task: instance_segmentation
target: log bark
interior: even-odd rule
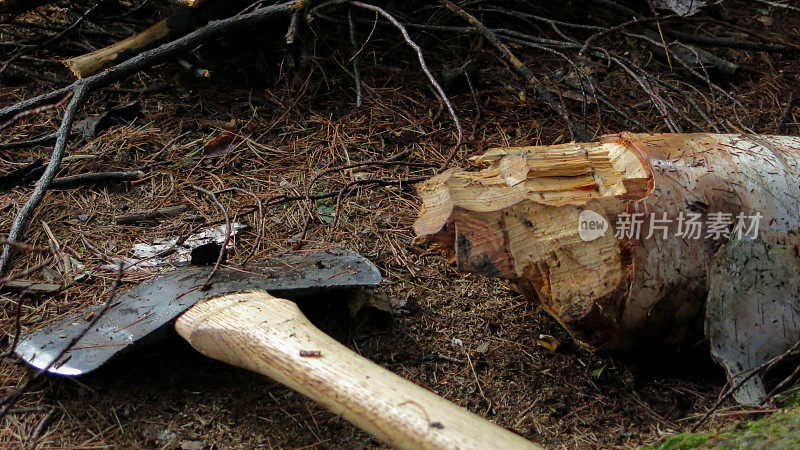
[[[580,342],[591,349],[676,348],[701,341],[704,326],[714,357],[723,364],[732,378],[788,348],[800,338],[800,281],[800,208],[800,138],[747,135],[677,134],[640,135],[625,133],[607,136],[597,143],[491,149],[474,161],[487,167],[477,173],[451,169],[424,183],[419,189],[423,204],[414,231],[453,254],[459,270],[514,280],[526,296],[536,301]],[[704,228],[699,237],[681,235],[681,219],[696,214],[701,225],[723,217],[731,236],[707,236]],[[758,236],[737,238],[736,227],[760,213]],[[736,397],[744,403],[755,403],[764,390],[760,385]],[[641,213],[641,232],[635,236],[624,223]],[[651,219],[669,219],[666,224]]]

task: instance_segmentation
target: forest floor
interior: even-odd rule
[[[51,190],[31,223],[25,242],[47,246],[46,223],[63,251],[82,264],[71,272],[48,274],[66,285],[57,295],[33,297],[3,292],[0,326],[4,346],[13,339],[16,302],[24,300],[22,323],[24,331],[79,308],[104,301],[116,275],[108,266],[113,257],[130,257],[133,244],[182,235],[202,223],[221,220],[221,212],[191,186],[214,190],[239,186],[261,199],[302,195],[310,179],[328,168],[356,162],[386,160],[402,153],[400,161],[439,165],[446,159],[454,143],[452,123],[407,48],[385,30],[361,56],[365,103],[357,108],[347,49],[324,39],[310,52],[291,52],[269,45],[269,37],[243,45],[232,40],[205,45],[203,63],[213,76],[200,80],[169,63],[94,95],[80,117],[92,117],[114,106],[138,102],[139,116],[132,120],[121,120],[88,141],[74,137],[61,175],[98,171],[143,169],[147,176],[138,182]],[[694,351],[675,354],[593,354],[579,347],[557,323],[504,282],[460,273],[441,255],[415,242],[411,226],[420,204],[411,184],[370,188],[358,187],[337,205],[336,197],[312,202],[287,200],[238,219],[251,225],[236,237],[232,263],[255,251],[256,258],[285,251],[299,243],[306,247],[344,246],[360,252],[376,263],[386,279],[376,292],[393,305],[391,317],[365,308],[352,318],[342,299],[328,298],[302,306],[315,325],[364,357],[545,447],[590,448],[633,447],[656,443],[668,434],[686,432],[714,404],[725,384],[724,373],[711,362],[701,342]],[[135,351],[80,379],[44,376],[21,397],[0,428],[0,446],[166,448],[376,448],[382,444],[313,402],[268,379],[203,357],[175,336],[169,341]],[[472,90],[461,86],[445,86],[465,129],[465,143],[453,164],[469,168],[468,158],[495,146],[550,144],[572,140],[561,120],[548,111],[514,74],[488,55]],[[716,116],[744,117],[727,123],[727,131],[799,134],[800,125],[784,116],[792,92],[800,92],[800,61],[790,55],[730,51],[727,56],[747,69],[726,86],[747,110],[710,98]],[[434,173],[430,168],[411,166],[373,166],[329,172],[320,178],[312,192],[336,191],[351,181],[372,177],[401,178]],[[58,123],[60,108],[21,120],[1,132],[0,143],[51,132]],[[653,126],[647,131],[665,131],[646,95],[620,82],[608,97],[627,105],[640,105],[639,118]],[[123,213],[189,204],[190,212],[155,224],[119,225],[113,219]],[[58,84],[21,79],[0,87],[0,106],[52,89]],[[708,429],[760,417],[776,408],[745,410],[728,401],[701,429]],[[50,154],[50,145],[18,150],[0,150],[0,168],[3,174]],[[18,208],[30,196],[31,184],[14,188],[0,197],[0,228],[5,234]],[[13,357],[0,360],[0,395],[13,391],[26,377],[26,367]],[[594,136],[630,130],[629,124],[590,113],[585,121]],[[224,194],[219,197],[230,214],[255,206],[250,195]],[[800,14],[775,22],[773,33],[798,36]],[[36,265],[50,254],[26,253],[17,260],[16,270]],[[124,289],[147,278],[148,274],[132,272],[123,276]],[[658,62],[650,66],[679,82],[683,75]],[[51,76],[66,80],[70,76],[65,68],[50,64]],[[542,345],[542,334],[560,343],[554,350]],[[580,111],[580,103],[565,97],[569,109]],[[445,64],[435,59],[431,67],[437,75]],[[263,220],[264,236],[257,237],[258,221]],[[762,27],[743,12],[741,20]],[[36,432],[46,415],[50,422]]]

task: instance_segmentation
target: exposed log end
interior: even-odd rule
[[[697,134],[636,135],[625,133],[607,136],[598,143],[491,149],[473,160],[486,166],[476,173],[453,169],[432,178],[418,188],[423,204],[415,228],[416,234],[443,249],[454,258],[459,270],[513,280],[527,297],[536,301],[582,343],[595,348],[633,348],[652,344],[673,348],[701,337],[709,266],[719,248],[725,244],[727,237],[709,238],[706,227],[698,236],[679,235],[678,217],[695,214],[707,225],[713,214],[727,214],[725,226],[732,227],[740,215],[760,213],[762,226],[783,234],[800,231],[800,173],[800,140],[786,137]],[[622,236],[620,219],[634,215],[643,217],[639,234]],[[663,216],[671,220],[657,230],[652,219]],[[729,282],[736,283],[738,278],[733,274]]]
[[[517,281],[523,290],[535,295],[547,311],[568,328],[607,332],[620,315],[619,299],[624,296],[633,271],[626,248],[608,231],[593,239],[579,228],[579,219],[591,213],[598,224],[609,224],[617,214],[626,211],[628,203],[643,199],[652,191],[654,183],[651,165],[637,150],[620,139],[607,139],[597,143],[491,149],[473,161],[488,166],[479,172],[468,172],[452,169],[430,180],[419,188],[424,205],[414,228],[417,234],[452,252],[460,270]],[[580,339],[588,343],[606,340],[606,336],[583,335]]]

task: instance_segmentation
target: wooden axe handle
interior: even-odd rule
[[[313,326],[293,302],[273,297],[265,292],[258,291],[227,295],[206,300],[189,309],[176,321],[175,328],[195,349],[209,357],[265,375],[320,403],[377,438],[396,448],[437,449],[540,448],[534,444],[408,381],[356,354]]]

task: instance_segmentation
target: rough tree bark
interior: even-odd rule
[[[734,379],[794,344],[800,337],[800,164],[800,138],[746,135],[681,134],[640,135],[624,133],[605,137],[598,143],[492,149],[474,161],[489,166],[475,173],[451,169],[426,182],[418,189],[424,203],[415,227],[416,233],[452,252],[460,270],[511,279],[586,346],[599,349],[673,348],[702,339],[703,321],[713,355]],[[757,376],[735,394],[740,403],[758,403],[765,393]],[[691,217],[701,225],[701,235],[685,234]],[[715,221],[731,235],[709,233]],[[751,228],[757,219],[759,227],[753,237]]]

